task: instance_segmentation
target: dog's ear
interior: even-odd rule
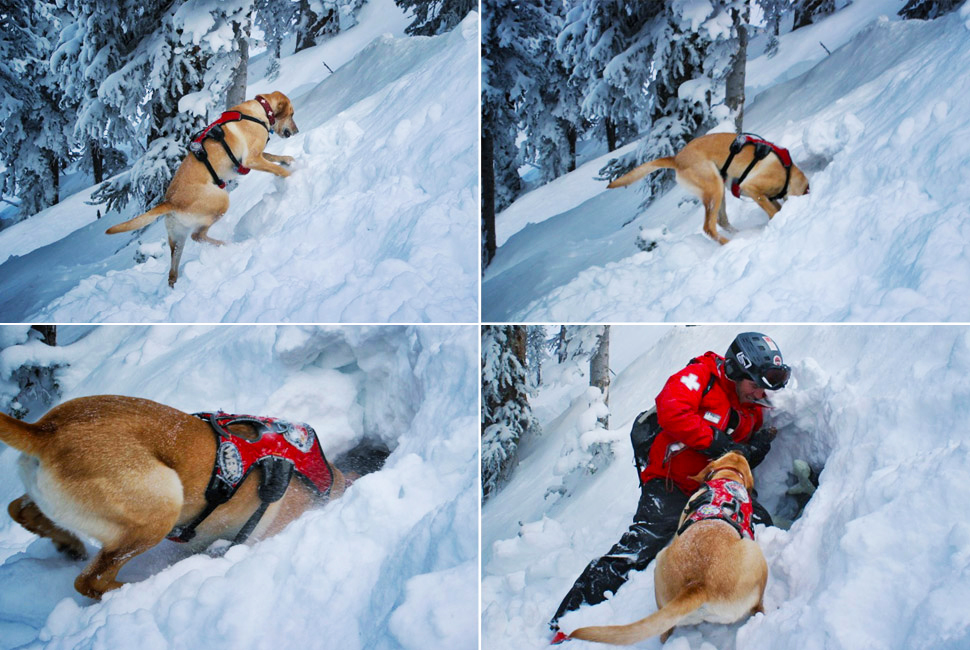
[[[273,91],[270,95],[274,104],[274,110],[277,116],[283,118],[290,116],[292,114],[292,110],[290,102],[287,96],[281,92],[277,91]]]
[[[715,468],[716,460],[708,463],[702,471],[697,474],[693,476],[687,477],[698,483],[704,483],[706,478],[710,472]]]

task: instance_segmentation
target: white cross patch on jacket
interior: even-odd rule
[[[689,389],[695,391],[700,390],[700,384],[697,375],[693,373],[686,375],[681,377],[680,381]]]

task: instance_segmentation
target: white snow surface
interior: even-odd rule
[[[473,327],[378,327],[226,326],[104,326],[91,330],[60,327],[58,337],[75,342],[53,348],[26,337],[26,327],[0,327],[0,394],[11,395],[10,372],[24,363],[57,364],[63,400],[90,394],[125,394],[148,398],[187,411],[213,410],[277,416],[312,424],[330,460],[366,436],[384,441],[392,451],[383,469],[354,481],[342,498],[307,512],[278,535],[253,545],[232,547],[223,558],[190,554],[168,540],[124,566],[118,578],[127,584],[96,602],[76,594],[72,583],[85,564],[62,557],[49,541],[22,530],[4,511],[0,519],[0,648],[102,649],[233,648],[455,649],[477,647],[478,578],[478,334]],[[24,492],[15,467],[19,453],[0,443],[0,499],[5,504]]]
[[[702,232],[703,210],[694,197],[678,186],[641,212],[637,187],[609,190],[591,178],[616,153],[605,155],[555,182],[532,191],[497,216],[500,246],[482,281],[482,315],[485,322],[722,322],[739,321],[800,322],[950,322],[970,320],[970,129],[970,88],[963,73],[970,67],[970,33],[964,8],[932,21],[899,20],[894,16],[902,1],[857,2],[816,25],[783,36],[778,56],[749,61],[745,129],[787,148],[811,180],[810,195],[790,198],[771,221],[754,202],[727,197],[728,216],[737,230],[722,247]],[[647,253],[637,248],[635,241],[640,229],[659,245]],[[820,40],[833,50],[830,56],[817,44]]]
[[[403,37],[409,18],[390,0],[374,0],[361,11],[360,24],[326,43],[283,59],[278,80],[251,79],[249,95],[281,89],[293,100],[299,133],[289,139],[271,138],[267,151],[295,157],[294,174],[285,179],[256,171],[238,179],[227,214],[212,228],[211,235],[229,244],[219,247],[188,241],[175,290],[167,287],[169,255],[163,218],[141,232],[109,236],[103,230],[138,213],[134,208],[97,219],[97,206],[87,205],[91,187],[42,213],[0,233],[0,295],[0,322],[478,322],[478,14],[472,13],[450,33],[435,37]],[[254,75],[266,67],[255,61]]]
[[[786,487],[787,473],[796,457],[822,469],[818,489],[790,529],[757,526],[755,534],[769,566],[764,613],[730,625],[705,624],[677,629],[664,646],[655,637],[635,647],[674,650],[798,648],[808,650],[964,649],[970,646],[970,524],[961,516],[970,460],[970,330],[965,326],[789,326],[760,327],[777,341],[794,373],[787,388],[774,394],[768,421],[780,431],[764,463],[754,472],[760,500],[773,512]],[[482,649],[548,648],[547,622],[587,563],[608,551],[630,524],[640,495],[628,432],[636,415],[650,406],[668,376],[708,349],[723,353],[738,330],[737,326],[613,326],[643,332],[644,345],[627,360],[610,388],[611,430],[595,430],[588,379],[578,366],[548,364],[542,371],[547,382],[533,402],[543,427],[542,436],[522,442],[519,465],[505,488],[482,506]],[[606,602],[565,615],[560,622],[567,633],[583,625],[631,623],[656,610],[652,565],[636,573]],[[614,459],[596,474],[568,471],[567,451],[595,440],[612,440]],[[591,650],[608,646],[573,640],[561,647]]]

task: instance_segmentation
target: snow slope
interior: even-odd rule
[[[965,649],[970,646],[970,527],[961,516],[970,460],[970,391],[965,380],[970,370],[970,329],[965,326],[765,326],[759,327],[777,341],[794,373],[788,388],[771,395],[775,405],[768,418],[780,431],[764,464],[754,474],[761,499],[778,520],[791,461],[802,458],[821,471],[818,489],[790,529],[756,527],[756,536],[769,565],[764,614],[732,625],[705,624],[677,630],[663,647],[655,637],[635,647],[680,650],[799,648],[809,650]],[[739,329],[735,326],[674,327],[655,344],[657,326],[644,333],[645,343],[613,381],[610,398],[612,430],[595,429],[595,399],[578,367],[547,364],[542,375],[549,381],[535,400],[544,430],[542,436],[522,443],[519,465],[506,488],[482,508],[482,572],[483,650],[548,647],[547,621],[586,563],[608,551],[630,524],[639,496],[628,433],[636,414],[650,406],[667,377],[694,356],[710,349],[723,352]],[[566,632],[583,625],[631,623],[654,611],[653,566],[635,573],[614,597],[595,607],[585,607],[561,619]],[[611,441],[614,461],[593,475],[578,470],[577,451],[597,441]],[[577,650],[607,646],[570,640],[564,647]]]
[[[589,163],[563,179],[528,194],[499,215],[498,229],[505,241],[484,276],[482,294],[484,321],[569,322],[689,321],[960,321],[970,319],[970,257],[967,219],[970,202],[970,118],[963,108],[970,100],[964,72],[970,64],[970,5],[934,21],[891,21],[877,14],[896,10],[892,2],[856,3],[817,25],[785,35],[777,57],[751,60],[745,128],[787,148],[812,181],[810,195],[791,198],[771,222],[753,202],[727,198],[728,215],[738,231],[723,248],[702,234],[702,208],[687,192],[677,187],[641,213],[637,189],[605,191],[605,184],[588,180],[613,154]],[[640,229],[660,245],[650,252],[639,251],[634,242]],[[531,206],[562,205],[563,186],[573,189],[561,212],[549,214]],[[807,44],[820,40],[835,51],[821,60]]]
[[[165,285],[169,258],[163,219],[139,233],[106,236],[103,230],[134,215],[133,211],[96,220],[95,209],[75,197],[0,234],[0,249],[12,257],[0,266],[0,320],[10,322],[348,322],[477,322],[478,294],[478,248],[477,99],[478,18],[474,13],[448,34],[430,38],[401,36],[408,20],[391,0],[376,0],[365,7],[359,25],[326,44],[283,59],[278,81],[251,80],[250,95],[276,89],[290,93],[300,134],[285,140],[272,138],[268,151],[295,156],[294,174],[286,180],[257,172],[244,177],[231,194],[231,208],[211,233],[230,244],[221,248],[189,242],[183,257],[180,280],[173,291]],[[379,28],[395,33],[374,37]]]
[[[357,479],[342,498],[305,514],[278,535],[251,546],[233,547],[223,558],[186,554],[179,545],[167,541],[131,561],[119,575],[125,586],[96,603],[75,593],[72,582],[85,564],[61,557],[49,542],[24,531],[4,513],[0,518],[0,647],[81,649],[250,648],[364,649],[476,648],[478,537],[477,331],[464,326],[318,328],[293,326],[141,327],[59,328],[59,338],[76,342],[54,348],[26,339],[26,326],[0,327],[0,397],[5,405],[16,392],[9,374],[23,363],[62,366],[56,373],[65,398],[112,392],[145,397],[188,411],[209,410],[275,415],[313,424],[329,458],[334,459],[364,438],[383,441],[392,451],[382,470]],[[22,494],[14,450],[0,444],[0,498],[4,504]]]

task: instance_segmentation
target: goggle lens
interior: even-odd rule
[[[790,377],[790,368],[786,365],[780,366],[773,366],[766,369],[761,373],[762,384],[769,390],[778,390],[786,385]]]

